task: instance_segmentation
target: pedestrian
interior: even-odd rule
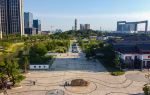
[[[67,82],[66,81],[64,86],[67,86]]]
[[[33,85],[37,84],[35,83],[37,82],[33,81]]]
[[[67,81],[67,86],[69,86],[69,83]]]

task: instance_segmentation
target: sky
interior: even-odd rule
[[[91,24],[91,28],[95,30],[100,30],[100,26],[102,30],[112,30],[112,31],[116,30],[117,25],[117,21],[132,21],[149,20],[150,22],[150,0],[24,0],[24,11],[33,13],[34,17],[34,19],[40,19],[42,23],[42,30],[52,30],[57,29],[68,30],[72,29],[72,26],[74,26],[74,21],[76,17],[78,20],[78,30],[80,24],[87,24],[85,23]],[[139,25],[139,29],[142,29],[143,25]],[[150,31],[150,27],[149,25],[149,29]]]

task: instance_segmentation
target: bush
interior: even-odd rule
[[[121,71],[117,71],[111,72],[111,75],[116,76],[124,75],[125,73],[126,72],[119,70]]]
[[[33,63],[41,63],[45,62],[45,59],[44,58],[46,53],[48,52],[46,46],[42,43],[38,43],[40,44],[36,44],[30,48],[29,54],[30,56],[30,62]],[[43,59],[44,59],[44,60],[43,61]]]
[[[145,95],[150,95],[150,84],[146,84],[146,86],[145,84],[143,90]]]
[[[49,62],[48,61],[53,59],[53,56],[44,56],[43,58],[42,56],[43,63]]]
[[[18,75],[16,79],[16,82],[19,83],[26,78],[26,77],[22,75]]]

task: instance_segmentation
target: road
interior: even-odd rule
[[[94,72],[98,72],[102,71],[103,72],[107,70],[98,62],[91,61],[87,61],[86,57],[85,59],[85,54],[80,51],[82,50],[78,49],[79,51],[79,53],[73,53],[71,52],[72,50],[70,46],[69,52],[65,54],[59,54],[58,53],[57,58],[51,68],[52,70],[57,71],[83,71]]]

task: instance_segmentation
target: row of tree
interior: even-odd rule
[[[53,52],[64,53],[68,51],[66,50],[68,50],[70,45],[70,41],[68,40],[50,40],[52,41],[48,41],[45,43],[46,45],[47,50]]]
[[[109,65],[111,67],[118,67],[120,64],[120,60],[116,53],[114,51],[112,46],[108,44],[105,44],[105,43],[101,41],[92,40],[86,41],[80,40],[78,41],[80,46],[81,46],[83,50],[86,54],[86,58],[89,59],[100,59],[104,61],[105,65]]]
[[[58,53],[63,53],[67,52],[70,45],[70,41],[68,40],[51,40],[49,41],[45,41],[38,43],[34,43],[36,44],[32,45],[29,51],[29,56],[31,64],[32,63],[41,63],[39,64],[45,63],[53,58],[52,56],[46,56],[46,54],[49,50],[49,52]]]

